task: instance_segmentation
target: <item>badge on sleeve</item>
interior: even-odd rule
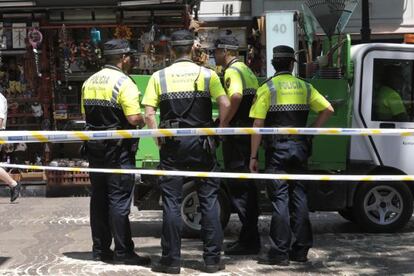
[[[231,84],[231,79],[229,78],[228,77],[225,81],[225,86],[227,90],[230,86]]]

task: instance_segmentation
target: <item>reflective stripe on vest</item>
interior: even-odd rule
[[[266,83],[269,89],[271,96],[271,106],[276,106],[277,104],[276,89],[274,83],[271,78],[271,80],[270,80]]]
[[[204,77],[205,91],[209,93],[210,93],[210,87],[211,73],[210,69],[208,69],[204,67],[202,67],[202,69],[204,72]]]
[[[239,74],[242,80],[243,90],[242,92],[244,96],[251,95],[255,95],[256,93],[256,89],[252,88],[246,88],[247,86],[246,81],[242,72],[240,69],[234,66],[228,68],[231,69],[229,68],[236,70]]]
[[[307,104],[310,105],[311,92],[311,88],[310,84],[306,83],[305,83],[307,90]]]
[[[165,69],[164,69],[160,71],[159,76],[160,80],[160,84],[161,94],[163,94],[167,93],[167,83],[166,78]]]
[[[112,90],[112,95],[111,102],[117,104],[118,97],[120,88],[121,88],[123,83],[127,78],[128,80],[128,76],[124,76],[126,75],[120,77],[114,86]]]

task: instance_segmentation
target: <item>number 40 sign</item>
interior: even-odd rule
[[[287,31],[287,25],[285,23],[281,23],[279,24],[275,24],[273,28],[273,32],[279,34],[279,33],[281,34],[285,34]]]
[[[275,71],[271,64],[271,60],[273,57],[273,47],[280,45],[286,45],[291,47],[297,50],[298,37],[297,30],[297,24],[295,21],[295,17],[296,11],[270,11],[265,14],[266,18],[266,49],[267,71],[267,77],[270,77],[274,75]]]

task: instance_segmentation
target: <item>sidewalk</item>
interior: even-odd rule
[[[155,275],[147,268],[132,266],[116,266],[90,260],[91,242],[89,224],[89,197],[57,198],[20,198],[16,204],[9,204],[7,197],[0,197],[0,233],[0,275],[135,275]],[[414,225],[412,220],[402,233],[390,234],[368,234],[358,233],[356,226],[347,222],[334,213],[318,213],[312,215],[315,238],[315,248],[310,251],[310,262],[306,264],[292,264],[288,267],[258,265],[253,256],[224,258],[227,265],[226,270],[216,275],[285,275],[322,274],[326,275],[391,274],[414,273]],[[157,211],[138,212],[134,206],[131,213],[132,230],[137,252],[144,255],[150,255],[154,260],[158,260],[160,252],[161,212]],[[182,275],[200,275],[201,261],[201,242],[197,240],[184,240],[182,253],[183,263]],[[233,239],[239,228],[238,218],[233,216],[226,230],[226,239]],[[260,217],[260,230],[265,237],[269,225],[269,217]],[[263,242],[268,242],[264,237]]]

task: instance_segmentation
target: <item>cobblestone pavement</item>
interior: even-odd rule
[[[147,275],[154,275],[149,268],[130,266],[117,266],[91,260],[90,251],[91,245],[88,212],[89,198],[21,198],[17,204],[9,204],[8,199],[3,197],[0,201],[0,275]],[[312,219],[315,236],[315,245],[310,254],[311,261],[306,264],[292,264],[288,267],[258,265],[253,257],[223,257],[227,265],[224,272],[217,273],[217,275],[301,275],[307,274],[338,275],[373,274],[387,275],[394,274],[414,274],[414,220],[401,232],[393,234],[369,234],[359,233],[356,226],[346,221],[335,213],[312,213]],[[131,215],[133,235],[137,252],[152,256],[154,261],[159,258],[160,251],[161,213],[157,211],[138,212],[134,207]],[[201,275],[201,241],[186,238],[183,242],[183,264],[182,275]],[[233,216],[226,230],[226,240],[233,239],[240,227],[237,217]],[[263,237],[263,243],[268,242],[266,237],[269,225],[269,217],[263,216],[260,220],[260,227]]]

